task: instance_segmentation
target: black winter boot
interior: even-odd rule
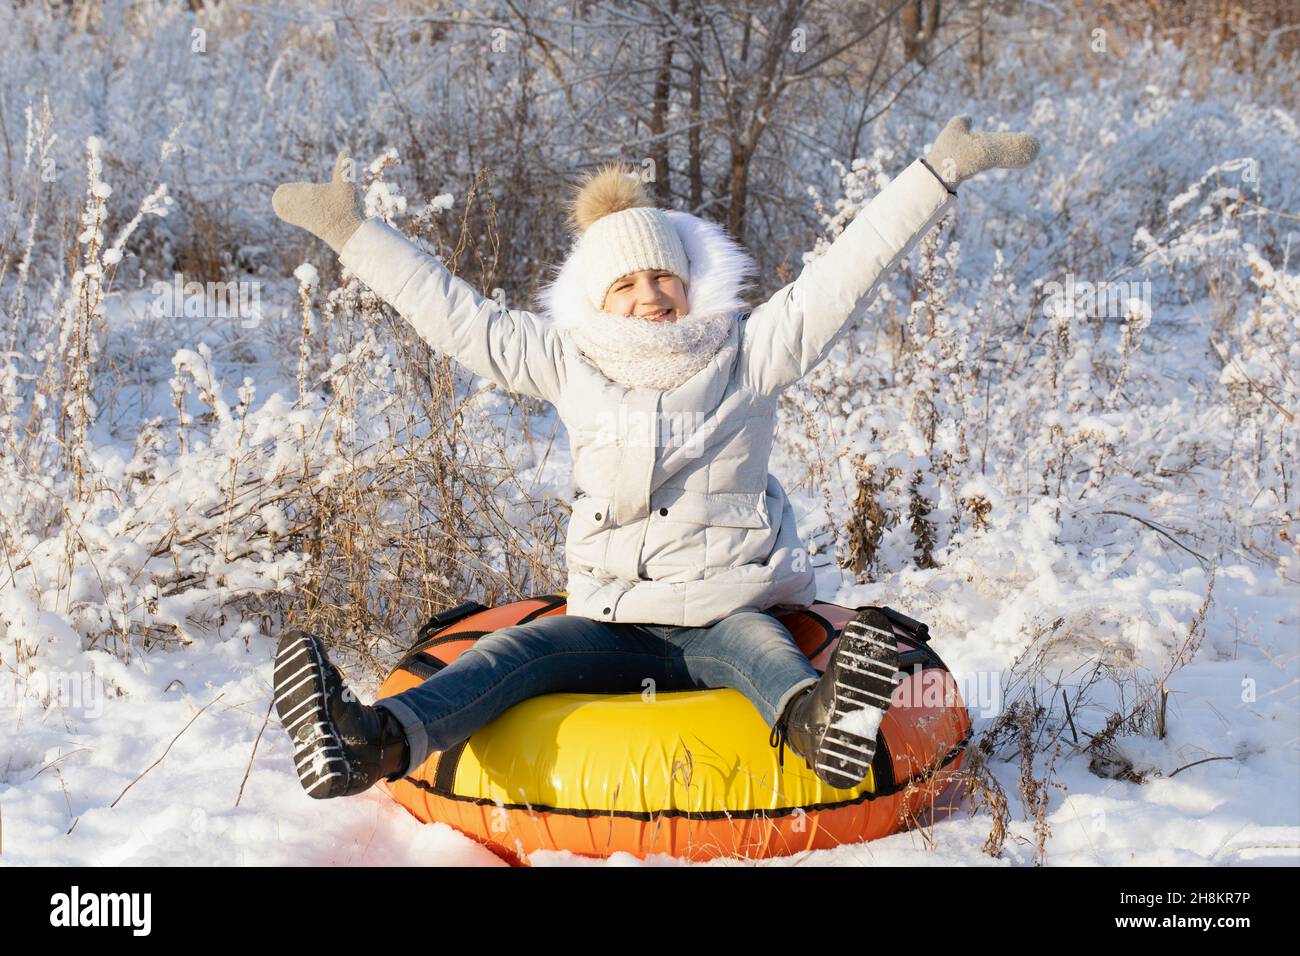
[[[410,756],[408,742],[398,721],[388,710],[363,705],[343,683],[340,673],[328,659],[318,639],[300,630],[293,630],[282,635],[278,645],[274,675],[275,705],[282,724],[294,741],[294,755],[300,783],[310,796],[320,799],[359,794],[381,779],[396,780],[406,771]]]
[[[888,619],[878,609],[866,608],[845,626],[820,682],[794,696],[773,726],[770,744],[778,748],[779,763],[783,766],[783,749],[787,743],[822,781],[837,789],[852,789],[865,781],[875,753],[878,729],[891,700],[899,664],[894,632]]]

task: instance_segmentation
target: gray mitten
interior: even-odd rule
[[[332,181],[324,184],[298,182],[279,185],[272,195],[273,208],[278,217],[291,224],[305,229],[324,241],[338,254],[351,236],[364,220],[356,195],[352,172],[352,160],[346,150],[341,150],[335,161]]]
[[[951,119],[940,133],[926,159],[932,170],[953,192],[962,181],[990,168],[1017,168],[1025,166],[1037,157],[1040,146],[1039,141],[1031,135],[1022,133],[971,133],[971,116],[961,115]]]

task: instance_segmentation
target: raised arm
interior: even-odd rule
[[[505,309],[448,271],[438,258],[427,253],[380,219],[362,220],[350,177],[351,160],[344,151],[337,156],[332,182],[326,184],[296,183],[279,186],[273,196],[273,206],[279,218],[313,232],[339,254],[341,263],[404,317],[431,347],[454,358],[470,370],[508,390],[555,402],[563,385],[562,339],[552,327],[531,312]]]
[[[740,352],[751,384],[761,393],[771,394],[798,381],[824,359],[851,318],[868,304],[877,284],[949,208],[952,196],[939,180],[918,159],[871,200],[823,254],[804,267],[798,277],[753,311],[745,323]]]
[[[740,352],[749,384],[769,395],[798,381],[825,358],[850,320],[867,307],[880,280],[900,261],[951,206],[959,183],[982,170],[996,166],[1024,166],[1037,155],[1038,141],[1022,134],[969,134],[970,117],[953,118],[940,135],[926,160],[917,159],[870,201],[823,255],[806,266],[798,277],[753,311],[745,323]]]

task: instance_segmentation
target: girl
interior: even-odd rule
[[[866,306],[877,283],[949,208],[959,182],[988,168],[1026,166],[1038,153],[1037,141],[1025,134],[972,134],[966,116],[949,121],[925,159],[918,159],[879,193],[823,255],[760,307],[745,313],[742,290],[755,264],[718,224],[648,204],[639,182],[617,166],[588,175],[571,206],[574,250],[544,293],[545,316],[500,308],[379,219],[361,220],[346,154],[340,152],[330,184],[282,184],[272,198],[277,215],[325,240],[352,272],[408,320],[429,344],[498,386],[554,403],[571,439],[576,495],[567,532],[567,613],[496,630],[419,686],[365,707],[347,688],[316,637],[297,630],[282,635],[275,660],[277,714],[294,740],[299,781],[316,799],[357,794],[383,778],[395,780],[527,697],[561,691],[604,693],[640,690],[646,677],[662,690],[729,686],[746,695],[770,727],[780,762],[787,743],[821,780],[836,788],[856,788],[866,777],[898,667],[892,629],[877,609],[865,609],[846,627],[823,675],[817,673],[772,610],[806,606],[815,599],[814,572],[799,539],[793,511],[777,478],[767,473],[778,395],[822,361],[849,320]]]

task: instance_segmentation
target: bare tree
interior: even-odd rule
[[[936,47],[925,62],[908,62],[892,38],[906,0],[750,0],[590,0],[577,6],[557,0],[452,3],[443,0],[412,14],[378,6],[339,12],[342,54],[368,61],[389,91],[418,195],[433,195],[454,183],[462,188],[484,170],[500,224],[500,255],[508,294],[527,292],[543,275],[542,264],[557,260],[567,239],[558,202],[538,203],[539,196],[560,199],[578,169],[617,158],[652,171],[655,202],[716,220],[756,251],[764,271],[777,271],[818,225],[805,196],[810,181],[831,187],[830,159],[851,160],[875,118],[947,48]],[[428,45],[398,42],[414,30],[430,37]],[[445,79],[432,78],[431,58]]]
[[[706,213],[726,224],[734,235],[744,239],[750,216],[754,162],[775,127],[803,129],[805,143],[819,134],[815,123],[824,110],[799,111],[817,96],[853,95],[853,84],[844,82],[843,65],[862,66],[853,57],[887,30],[902,1],[873,4],[819,3],[809,0],[761,0],[740,7],[701,0],[660,0],[610,8],[616,17],[622,12],[629,20],[645,11],[662,30],[654,91],[648,100],[655,106],[648,127],[651,143],[648,153],[663,174],[656,184],[656,196],[665,202],[674,197],[670,146],[678,132],[668,120],[674,113],[670,104],[682,86],[689,104],[684,113],[686,194],[681,196],[695,212]],[[712,154],[718,173],[712,191],[707,187],[705,133],[726,146],[720,155]],[[632,100],[643,97],[634,81],[627,88]],[[872,50],[876,65],[888,53],[883,47]],[[862,82],[861,87],[879,95],[883,90]],[[831,79],[838,80],[834,94],[827,87]],[[897,69],[884,71],[893,78]]]
[[[941,0],[908,0],[903,6],[900,12],[904,58],[910,62],[925,63],[930,41],[938,30]]]

